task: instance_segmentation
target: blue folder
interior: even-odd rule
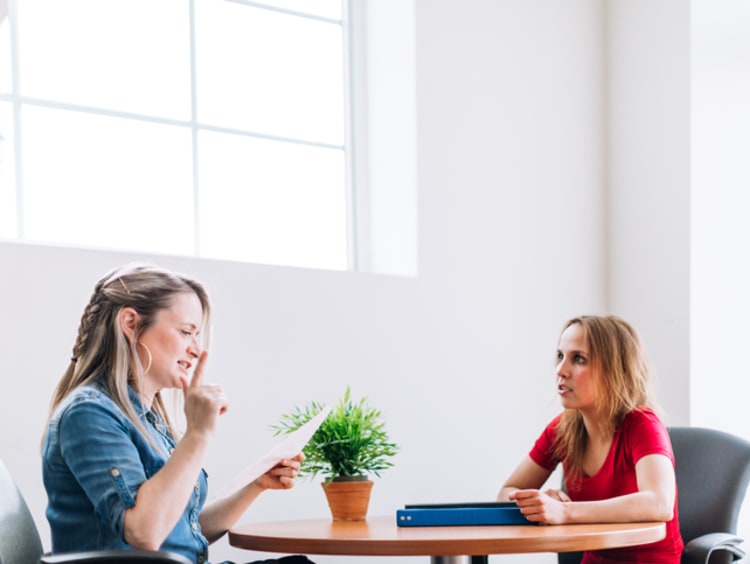
[[[474,503],[461,503],[405,505],[403,509],[397,509],[397,525],[403,527],[444,526],[469,526],[492,525],[527,525],[532,523],[525,518],[514,502],[478,502]]]

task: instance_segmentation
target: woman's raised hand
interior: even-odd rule
[[[204,349],[199,357],[193,374],[189,384],[183,380],[182,384],[185,397],[184,409],[187,422],[187,428],[197,433],[211,435],[215,432],[218,416],[226,412],[229,404],[219,384],[205,384],[204,379],[204,373],[208,352]]]

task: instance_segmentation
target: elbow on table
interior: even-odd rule
[[[656,520],[659,521],[669,522],[670,521],[674,518],[674,513],[673,508],[667,508],[665,507],[660,513],[660,514]]]
[[[502,502],[509,501],[509,495],[513,492],[518,490],[519,488],[512,486],[504,485],[498,493],[495,500]]]
[[[648,516],[649,520],[667,522],[672,520],[674,516],[674,500],[660,499],[652,505]]]

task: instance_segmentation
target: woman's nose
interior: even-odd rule
[[[188,353],[195,358],[199,358],[201,351],[201,347],[196,338],[193,338],[190,343],[188,347]]]

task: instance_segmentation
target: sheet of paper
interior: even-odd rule
[[[325,406],[322,410],[309,421],[288,435],[263,456],[237,474],[221,491],[217,497],[222,498],[231,495],[271,469],[283,459],[289,459],[300,453],[330,412],[331,406]]]

